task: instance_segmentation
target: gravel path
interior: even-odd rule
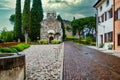
[[[61,79],[62,75],[61,77],[62,70],[63,56],[63,44],[58,44],[60,45],[31,45],[31,47],[30,48],[23,51],[23,52],[26,56],[26,80],[61,80],[62,78]]]

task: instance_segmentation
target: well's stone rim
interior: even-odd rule
[[[23,56],[26,56],[23,54],[19,54],[15,53],[17,54],[9,53],[4,53],[0,54],[1,55],[7,55],[9,56],[0,57],[0,60],[3,59],[15,58]]]

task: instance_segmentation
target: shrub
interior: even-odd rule
[[[17,52],[17,50],[13,48],[14,49],[9,48],[5,47],[7,48],[0,48],[0,52],[3,53],[13,53]]]
[[[92,38],[88,37],[86,39],[86,44],[91,45],[92,41]]]
[[[99,48],[103,48],[104,46],[104,44],[102,42],[100,45],[99,43]]]
[[[113,45],[111,44],[108,45],[108,50],[112,50],[113,49]]]
[[[86,44],[86,40],[84,39],[79,41],[81,42],[79,43]]]
[[[60,44],[60,41],[58,40],[52,40],[51,43],[54,44]]]
[[[15,53],[21,51],[22,51],[27,48],[31,46],[28,44],[18,44],[18,45],[10,47],[2,48],[0,48],[0,52],[3,53]]]
[[[96,45],[96,42],[91,42],[91,45],[94,46]]]
[[[27,48],[31,46],[28,44],[19,44],[13,47],[19,51],[22,51]]]
[[[38,43],[41,44],[48,44],[48,41],[46,40],[39,40]]]
[[[75,41],[79,39],[76,37],[71,36],[67,36],[66,40],[68,41],[72,41],[75,40]]]

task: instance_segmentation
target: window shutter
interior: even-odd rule
[[[102,15],[103,19],[103,23],[104,21],[104,14]]]
[[[111,19],[113,16],[113,12],[112,7],[110,12],[111,14]]]
[[[105,12],[105,22],[107,19],[107,12]]]
[[[104,40],[106,43],[106,32],[104,35]]]
[[[120,34],[118,34],[118,46],[120,46]]]
[[[100,17],[98,17],[98,23],[100,23]]]
[[[115,20],[118,20],[118,8],[115,12]]]
[[[113,40],[113,32],[111,32],[111,43]]]

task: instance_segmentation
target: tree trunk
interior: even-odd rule
[[[25,35],[24,33],[25,38],[25,42],[27,45],[28,41],[28,34],[25,30]]]
[[[80,31],[78,29],[78,37],[80,40]]]
[[[18,43],[21,42],[19,37],[18,39]]]

